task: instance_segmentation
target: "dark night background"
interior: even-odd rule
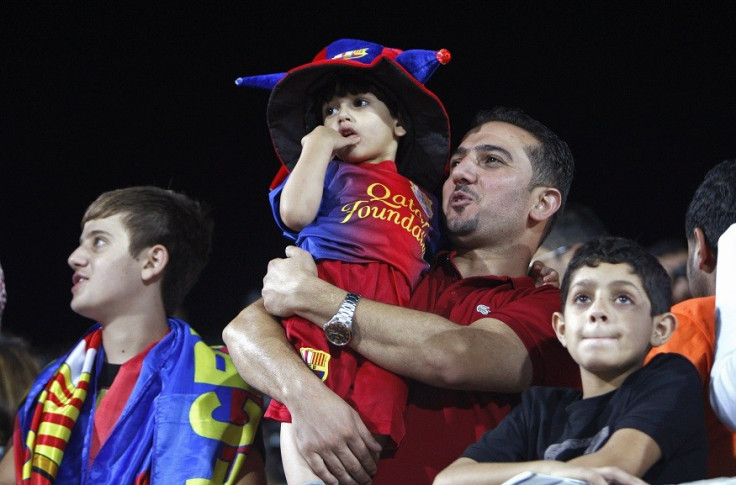
[[[68,346],[90,323],[69,310],[71,274],[65,260],[76,244],[83,209],[101,192],[123,186],[149,184],[167,186],[209,203],[215,220],[214,255],[186,304],[190,322],[212,342],[260,283],[268,260],[281,254],[284,243],[269,213],[266,189],[278,166],[264,122],[268,92],[235,88],[233,81],[237,76],[279,72],[309,61],[321,48],[337,38],[353,37],[400,48],[449,49],[454,58],[427,83],[444,101],[453,124],[453,146],[458,142],[476,109],[498,105],[519,106],[567,139],[576,157],[577,169],[570,200],[590,205],[614,233],[649,244],[664,236],[682,237],[686,204],[708,167],[736,155],[736,9],[732,2],[606,2],[554,1],[529,3],[512,1],[462,2],[77,2],[4,2],[1,8],[2,87],[0,165],[0,260],[5,270],[9,296],[2,329],[23,336],[39,347]]]

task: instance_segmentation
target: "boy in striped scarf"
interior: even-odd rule
[[[13,443],[0,465],[0,483],[36,484],[265,483],[262,461],[258,453],[250,453],[262,411],[262,397],[240,378],[225,350],[209,347],[187,323],[172,317],[197,279],[208,258],[211,246],[212,222],[201,205],[182,194],[154,187],[135,187],[106,192],[90,205],[83,218],[79,245],[67,259],[73,271],[72,310],[96,322],[70,352],[47,367],[38,377],[17,415]]]

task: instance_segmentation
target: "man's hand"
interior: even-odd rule
[[[310,253],[294,246],[288,246],[285,251],[286,258],[275,259],[270,261],[268,265],[268,271],[263,280],[262,296],[265,308],[270,314],[281,317],[286,317],[296,314],[306,297],[303,293],[319,283],[316,266]]]
[[[292,429],[298,450],[313,471],[327,484],[369,484],[376,471],[376,464],[382,448],[364,425],[357,412],[331,391],[319,393],[320,400],[306,399],[300,400],[299,404],[289,409],[292,415]]]

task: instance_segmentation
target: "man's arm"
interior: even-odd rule
[[[736,224],[733,224],[718,240],[718,257],[716,279],[716,350],[714,364],[711,372],[710,399],[713,410],[723,423],[733,430],[736,430],[736,300],[734,296],[736,292]]]
[[[15,471],[14,450],[12,445],[8,445],[5,450],[5,454],[0,462],[0,485],[15,485],[16,481],[15,476]]]
[[[655,441],[643,432],[632,429],[622,429],[615,432],[604,446],[597,452],[579,457],[567,462],[547,460],[507,463],[479,463],[469,458],[460,458],[437,476],[434,485],[499,484],[520,473],[527,471],[583,480],[594,485],[605,485],[609,483],[617,483],[627,485],[643,485],[647,483],[640,479],[661,456],[661,452]]]
[[[526,348],[515,332],[503,322],[490,318],[481,319],[468,326],[461,326],[437,315],[361,299],[357,306],[354,318],[354,338],[350,345],[364,357],[397,374],[440,387],[447,388],[501,392],[518,392],[528,387],[532,379],[532,364]],[[264,306],[270,313],[281,316],[296,314],[319,325],[330,319],[336,313],[347,292],[319,279],[310,254],[295,247],[287,247],[287,259],[272,260],[263,285]]]
[[[280,323],[265,311],[260,299],[242,311],[223,331],[223,339],[228,348],[232,360],[244,380],[257,389],[285,404],[291,413],[299,449],[314,472],[328,483],[368,483],[376,470],[376,465],[371,453],[380,451],[380,445],[375,441],[354,410],[325,386],[314,373],[309,370],[286,338],[283,328]]]

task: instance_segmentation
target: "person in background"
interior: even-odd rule
[[[719,270],[716,277],[716,353],[711,375],[710,399],[715,414],[732,430],[736,430],[736,297],[736,234],[736,224],[732,224],[719,239],[718,246],[718,264]]]
[[[0,333],[2,330],[2,318],[7,299],[7,293],[5,284],[5,280],[2,265],[0,265]]]
[[[541,262],[558,273],[560,282],[564,277],[566,269],[576,250],[585,242],[595,237],[608,236],[609,232],[603,221],[599,218],[589,206],[580,204],[568,203],[563,211],[559,216],[557,222],[536,252],[532,260]]]
[[[667,272],[671,279],[673,300],[673,305],[692,297],[687,278],[687,269],[688,251],[686,238],[665,238],[657,241],[649,247],[649,251],[657,257]]]
[[[25,340],[17,337],[0,334],[0,460],[4,455],[4,449],[9,443],[12,436],[15,415],[19,406],[25,397],[32,383],[40,371],[40,364]]]
[[[6,446],[12,436],[14,419],[19,405],[25,397],[28,390],[40,370],[40,365],[36,357],[30,349],[26,341],[21,338],[4,334],[1,330],[3,313],[7,300],[7,294],[3,269],[0,264],[0,460],[3,458]]]
[[[677,317],[678,329],[666,344],[651,350],[650,358],[660,353],[671,352],[680,353],[689,359],[698,370],[701,378],[701,389],[706,402],[706,424],[708,436],[708,478],[736,476],[736,434],[730,430],[718,419],[709,403],[710,387],[710,377],[716,352],[716,276],[720,269],[718,241],[727,229],[736,222],[736,159],[724,161],[711,168],[695,192],[686,213],[685,225],[688,248],[687,276],[692,297],[673,306],[672,311]]]

